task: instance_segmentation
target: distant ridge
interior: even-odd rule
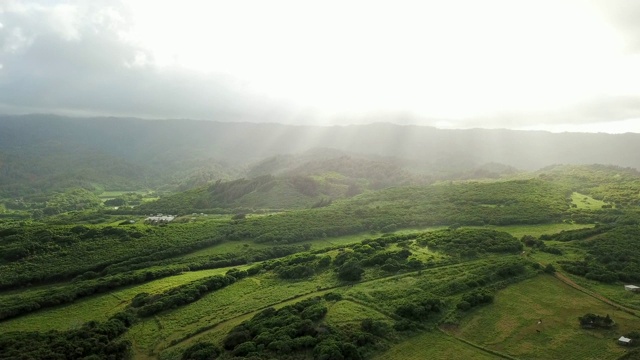
[[[42,186],[76,170],[80,163],[84,170],[73,178],[78,182],[102,182],[114,187],[130,187],[136,185],[158,186],[172,182],[178,183],[190,175],[195,183],[204,183],[218,179],[229,180],[248,175],[249,168],[273,156],[299,154],[318,148],[364,156],[373,161],[378,157],[417,173],[438,174],[462,173],[492,163],[523,170],[534,170],[554,164],[603,164],[640,169],[640,134],[553,133],[540,131],[492,130],[481,129],[461,130],[446,130],[413,125],[398,125],[383,123],[341,126],[301,126],[244,122],[240,123],[188,120],[147,120],[128,118],[76,118],[48,115],[30,115],[16,116],[0,115],[0,188],[14,187],[26,184]],[[299,163],[298,172],[315,165]],[[294,171],[283,167],[281,171]]]

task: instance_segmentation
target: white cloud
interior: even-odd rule
[[[412,114],[412,118],[453,127],[508,127],[547,126],[624,121],[640,117],[640,55],[631,50],[640,39],[635,14],[640,14],[640,6],[625,0],[625,11],[603,0],[587,2],[572,0],[555,1],[547,0],[516,2],[507,0],[397,1],[327,1],[319,2],[238,0],[233,2],[188,0],[180,3],[137,0],[126,1],[8,1],[0,4],[2,56],[7,69],[0,81],[0,101],[11,107],[74,108],[78,110],[183,117],[213,118],[220,114],[254,114],[254,121],[269,118],[331,122],[328,117],[344,118],[381,114]]]

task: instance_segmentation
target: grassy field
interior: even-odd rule
[[[332,305],[329,309],[329,311],[325,319],[329,323],[335,325],[353,324],[355,326],[359,326],[361,321],[368,318],[379,320],[389,320],[389,317],[369,307],[354,302],[349,300],[341,300]]]
[[[471,359],[479,360],[500,359],[499,357],[483,351],[465,343],[453,337],[438,331],[433,331],[429,332],[423,332],[400,343],[393,346],[388,350],[373,359],[380,360],[421,360],[425,359],[438,360]]]
[[[338,282],[332,272],[325,272],[306,281],[282,281],[269,274],[248,278],[208,295],[189,306],[166,312],[136,324],[126,336],[133,342],[137,358],[158,356],[164,360],[178,359],[183,349],[197,341],[220,342],[226,333],[234,326],[256,314],[261,309],[267,306],[279,307],[297,302],[311,296],[318,296],[330,291],[342,293],[345,297],[331,306],[325,320],[329,323],[339,327],[345,326],[349,327],[358,326],[363,319],[368,318],[391,321],[390,315],[395,308],[395,303],[414,293],[430,289],[437,292],[452,279],[468,276],[475,270],[488,266],[492,261],[479,260],[463,264],[458,264],[408,273],[367,280],[366,273],[364,282],[352,285]],[[471,347],[458,341],[464,347]],[[442,346],[447,347],[446,341]]]
[[[640,294],[624,290],[623,284],[607,284],[591,280],[581,277],[565,273],[565,275],[578,284],[588,289],[598,293],[615,302],[634,309],[640,310]]]
[[[221,323],[214,331],[209,331],[197,336],[217,340],[239,319],[267,306],[286,303],[292,299],[324,293],[327,288],[340,287],[335,290],[345,293],[345,300],[334,305],[327,318],[331,322],[339,323],[360,322],[364,317],[383,318],[394,311],[395,303],[408,296],[412,296],[427,290],[434,294],[446,294],[449,283],[454,279],[462,281],[473,278],[483,267],[507,258],[501,257],[427,269],[409,274],[390,275],[379,270],[367,270],[364,275],[365,282],[351,286],[339,283],[332,272],[326,272],[304,281],[282,281],[269,273],[241,280],[237,283],[208,295],[188,306],[165,312],[136,324],[125,337],[133,341],[137,357],[152,355],[173,358],[173,355],[165,355],[163,350],[171,347],[167,354],[177,353],[171,344],[186,337],[188,343],[192,341],[192,335],[202,329]],[[135,295],[142,292],[158,293],[197,279],[226,272],[228,268],[189,272],[140,285],[123,288],[112,292],[83,299],[67,305],[40,311],[0,323],[0,332],[17,331],[40,331],[74,328],[89,320],[103,320],[126,307]],[[237,252],[242,249],[267,246],[247,241],[238,241],[219,244],[185,256],[192,257]],[[553,224],[549,225],[501,227],[496,229],[518,234],[534,234],[551,233],[578,227],[566,224]],[[360,234],[313,241],[311,250],[349,244],[378,236],[370,234]],[[444,255],[411,245],[412,249],[422,261],[442,259]],[[401,233],[435,230],[441,228],[405,229]],[[397,250],[394,245],[390,250]]]
[[[140,285],[127,287],[111,292],[82,299],[70,304],[43,310],[5,321],[0,322],[0,332],[19,331],[34,331],[63,330],[78,327],[87,321],[94,320],[102,321],[107,319],[114,314],[124,309],[135,295],[142,292],[146,292],[151,294],[163,292],[169,289],[201,278],[226,273],[230,268],[217,269],[189,272],[157,280]]]
[[[133,326],[126,336],[134,341],[136,353],[145,354],[156,353],[169,346],[171,342],[193,333],[199,329],[230,319],[253,312],[260,309],[289,300],[295,297],[317,292],[320,287],[329,287],[339,285],[333,273],[327,272],[304,281],[283,281],[278,279],[272,274],[267,274],[244,279],[218,291],[208,294],[196,302],[184,307],[162,313],[153,318],[147,319]]]
[[[202,249],[184,256],[182,258],[186,259],[195,257],[213,255],[237,252],[248,249],[260,249],[272,247],[274,245],[256,243],[250,240],[243,240],[241,241],[226,242]],[[303,245],[308,244],[311,250],[317,250],[339,246],[348,245],[361,242],[362,240],[376,238],[380,236],[380,234],[361,233],[359,234],[328,238],[296,243],[296,245]],[[403,234],[428,231],[435,231],[443,227],[427,227],[419,229],[408,229],[396,232],[399,234]]]
[[[494,303],[471,312],[454,332],[458,336],[493,350],[505,353],[521,359],[617,359],[627,350],[617,344],[616,339],[621,335],[640,328],[640,319],[620,311],[598,300],[576,290],[550,276],[542,275],[506,288],[496,295]],[[588,313],[609,314],[618,325],[612,330],[583,329],[579,326],[578,317]]]
[[[581,194],[573,191],[571,198],[572,204],[576,205],[578,209],[591,210],[595,210],[602,209],[602,206],[608,204],[603,201],[597,200],[587,195]]]
[[[553,224],[527,225],[494,226],[489,226],[485,227],[509,233],[518,239],[525,235],[530,235],[536,237],[545,234],[552,234],[564,231],[586,228],[591,228],[595,225],[577,224],[555,223]]]

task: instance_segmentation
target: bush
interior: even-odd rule
[[[346,281],[359,281],[364,273],[364,269],[360,265],[358,261],[354,259],[350,259],[341,266],[338,270],[338,279]]]
[[[217,346],[212,343],[208,342],[202,342],[191,346],[184,351],[182,355],[182,360],[208,360],[217,358],[220,355],[221,351]]]

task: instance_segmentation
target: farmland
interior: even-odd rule
[[[564,358],[569,359],[616,359],[625,353],[625,349],[616,344],[613,340],[624,334],[637,329],[639,318],[618,310],[602,302],[576,290],[549,276],[540,276],[511,286],[499,292],[492,305],[476,310],[462,321],[457,329],[451,331],[455,335],[494,350],[506,353],[517,358],[536,359]],[[589,312],[603,314],[610,314],[617,324],[617,328],[610,330],[584,329],[579,326],[578,318]]]
[[[179,360],[201,351],[216,353],[219,358],[296,359],[514,358],[521,359],[617,359],[629,351],[616,344],[615,338],[640,331],[637,318],[621,308],[640,309],[638,295],[624,291],[621,284],[636,282],[640,259],[634,251],[640,244],[636,209],[599,200],[609,191],[618,196],[635,183],[609,188],[591,183],[579,187],[573,178],[551,172],[544,176],[497,181],[464,181],[424,186],[405,186],[364,192],[335,202],[319,201],[316,207],[275,212],[265,209],[245,213],[246,208],[181,214],[175,221],[159,226],[144,223],[134,208],[59,213],[40,221],[9,220],[0,224],[0,331],[1,359],[24,353],[37,358],[61,349],[46,344],[64,343],[89,357],[92,347],[81,345],[83,337],[108,338],[109,344],[95,349],[103,357]],[[605,329],[581,329],[577,318],[589,313],[611,316],[616,326]],[[213,198],[251,190],[251,181],[216,185]],[[137,201],[142,192],[103,192],[103,198]],[[178,204],[184,198],[178,194],[168,199]],[[36,350],[29,347],[30,341],[43,344]],[[296,186],[310,185],[299,178]]]

